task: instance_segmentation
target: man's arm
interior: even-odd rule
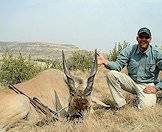
[[[160,49],[156,51],[158,51],[158,59],[157,57],[158,61],[157,59],[157,64],[156,64],[159,70],[162,71],[162,50]],[[162,90],[162,80],[160,80],[156,85],[156,89],[158,90]]]
[[[150,94],[151,93],[155,93],[159,90],[162,90],[162,80],[161,80],[154,86],[147,86],[143,91],[146,93]],[[156,54],[157,52],[156,56],[157,54],[157,61],[156,65],[160,71],[161,69],[162,71],[162,51],[160,49],[156,49]]]
[[[103,55],[101,54],[98,55],[98,64],[100,65],[104,65],[107,69],[121,71],[122,67],[123,69],[124,67],[128,61],[130,56],[129,57],[132,48],[133,47],[129,46],[127,47],[122,50],[117,58],[118,59],[114,62],[115,61],[107,61]]]

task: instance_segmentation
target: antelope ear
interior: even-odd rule
[[[63,50],[62,51],[62,56],[63,64],[63,68],[65,76],[64,79],[66,83],[68,86],[70,94],[73,95],[75,94],[75,83],[72,75],[71,75],[66,63],[65,56]]]
[[[87,87],[85,88],[84,93],[86,96],[89,96],[91,93],[93,89],[94,78],[96,74],[97,70],[97,48],[95,51],[95,58],[93,62],[93,65],[92,65],[90,74],[88,79],[87,80]]]

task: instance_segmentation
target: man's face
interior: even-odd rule
[[[151,37],[146,33],[142,33],[138,35],[136,39],[137,39],[139,48],[141,52],[142,52],[146,51],[148,47],[151,40]]]

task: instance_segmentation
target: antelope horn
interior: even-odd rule
[[[72,75],[71,75],[66,63],[64,52],[62,49],[62,55],[63,65],[64,75],[65,73],[67,80],[66,78],[66,82],[68,86],[70,94],[74,95],[75,93],[75,83],[73,78]]]
[[[96,74],[97,70],[97,49],[95,49],[95,58],[93,62],[93,64],[90,71],[90,74],[87,80],[87,85],[84,91],[84,94],[87,96],[91,94],[94,81],[94,78]]]

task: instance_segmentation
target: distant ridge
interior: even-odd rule
[[[74,45],[70,44],[58,44],[54,43],[38,42],[10,42],[0,41],[0,54],[2,54],[6,52],[7,51],[12,52],[10,53],[17,54],[22,53],[24,55],[32,55],[30,56],[34,59],[42,58],[40,59],[52,59],[57,58],[57,59],[61,58],[61,52],[63,49],[65,53],[68,54],[72,51],[77,50],[79,50],[79,48]]]

